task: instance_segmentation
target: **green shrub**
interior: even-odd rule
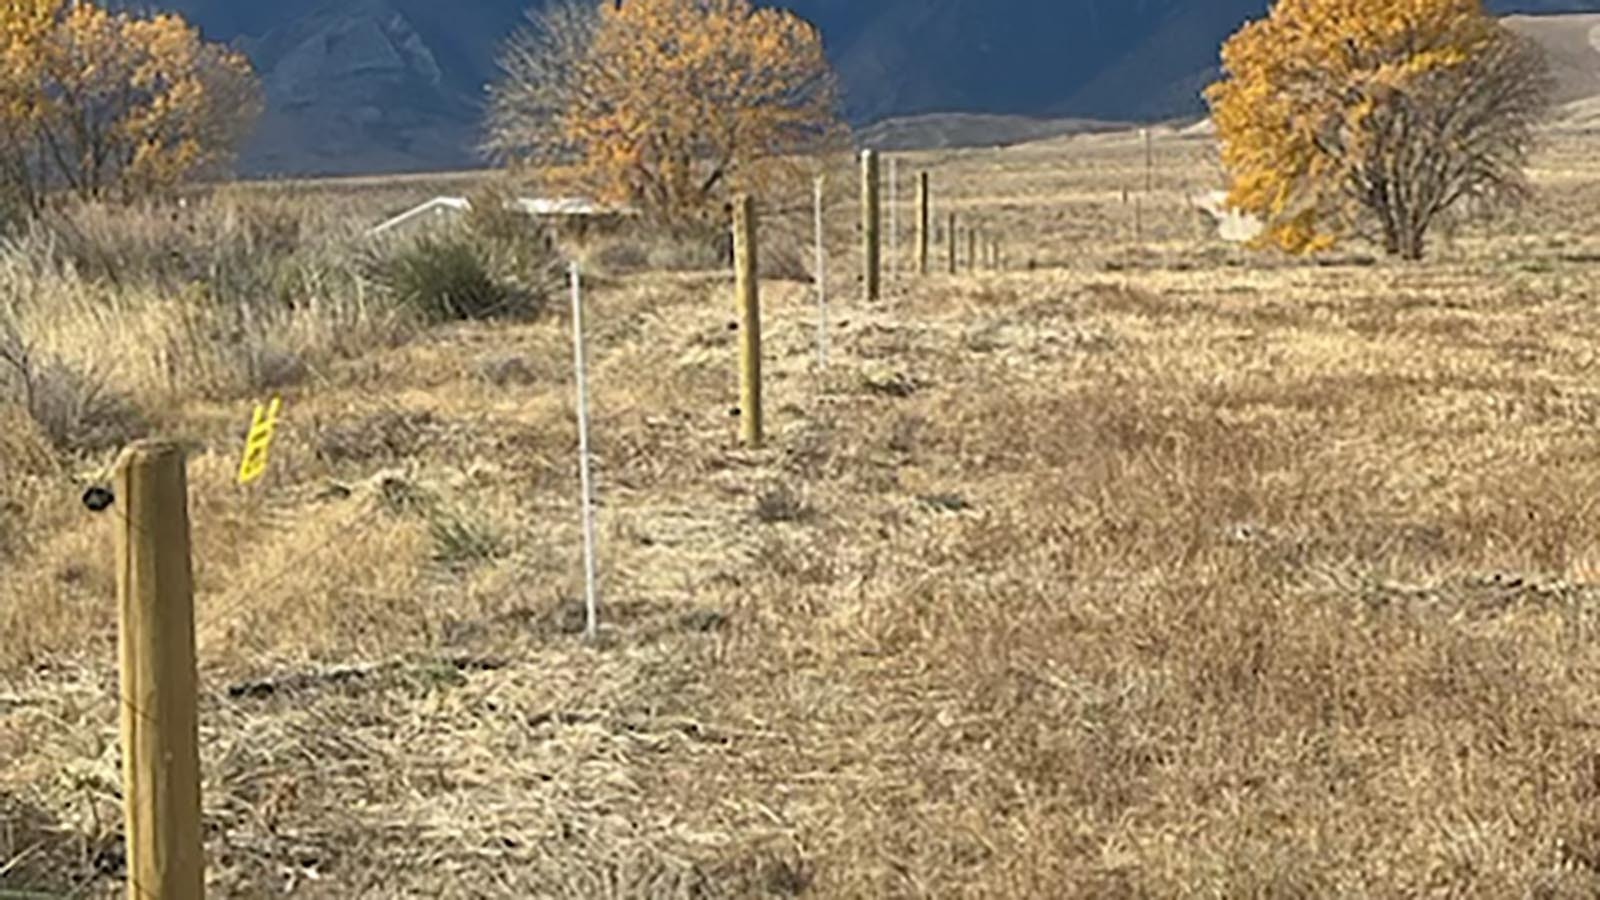
[[[440,322],[491,318],[515,312],[520,298],[492,273],[489,262],[474,243],[462,237],[450,236],[441,238],[421,237],[367,263],[368,275],[397,305],[413,311],[429,322]]]

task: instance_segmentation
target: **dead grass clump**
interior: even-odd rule
[[[792,215],[774,217],[771,221],[763,222],[758,239],[758,261],[760,277],[767,280],[796,282],[810,284],[816,276],[813,226],[808,216]]]
[[[121,866],[117,858],[120,848],[78,837],[72,828],[54,819],[35,803],[8,793],[0,786],[0,894],[24,897],[73,895],[101,875],[114,872]]]
[[[1148,318],[1169,318],[1184,314],[1182,303],[1158,293],[1125,284],[1097,282],[1083,286],[1083,303],[1085,312],[1109,315],[1131,315]]]
[[[41,480],[59,474],[58,452],[31,417],[18,405],[0,403],[0,559],[4,559],[20,549],[32,523],[32,509],[38,484]]]
[[[0,403],[0,485],[16,486],[29,479],[55,475],[59,470],[59,462],[53,443],[21,403]]]
[[[146,432],[148,426],[141,414],[129,401],[112,390],[110,376],[93,368],[78,366],[29,344],[11,323],[0,320],[0,405],[9,404],[25,411],[44,436],[62,453],[94,453],[125,444]]]
[[[400,460],[417,452],[430,433],[440,427],[440,422],[429,413],[415,414],[397,410],[383,410],[351,421],[325,425],[315,429],[314,443],[318,457],[333,465]]]
[[[478,376],[497,387],[526,386],[539,382],[538,374],[530,364],[527,359],[520,355],[508,355],[482,360],[477,367]]]
[[[272,199],[240,193],[226,193],[181,203],[155,203],[139,206],[77,205],[49,212],[15,240],[14,252],[28,253],[61,273],[125,288],[149,284],[170,292],[200,281],[227,302],[258,303],[282,293],[288,266],[308,245],[306,210],[285,199]]]
[[[54,214],[0,245],[0,300],[17,335],[40,359],[55,357],[83,372],[91,368],[134,406],[152,416],[172,410],[174,398],[226,398],[294,385],[326,362],[409,337],[419,326],[414,318],[373,296],[354,271],[353,229],[316,208],[285,198],[257,199],[226,193],[182,206],[134,208],[73,208]]]
[[[596,239],[581,252],[584,270],[611,277],[650,272],[701,272],[727,269],[732,263],[731,235],[724,229],[682,227],[675,229],[649,224],[637,224],[615,234]]]
[[[462,508],[449,508],[437,507],[429,517],[429,528],[434,544],[433,561],[453,571],[459,572],[477,565],[485,564],[503,556],[507,549],[505,536],[497,526],[479,512]]]
[[[792,523],[801,523],[813,517],[816,513],[788,483],[778,483],[760,492],[757,498],[754,514],[756,520],[764,524]]]

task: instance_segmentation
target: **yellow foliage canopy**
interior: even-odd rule
[[[1433,217],[1455,203],[1515,181],[1533,112],[1541,106],[1541,63],[1474,0],[1278,0],[1267,18],[1248,24],[1222,48],[1226,78],[1207,91],[1222,145],[1222,160],[1232,176],[1231,203],[1264,218],[1269,226],[1263,238],[1295,253],[1325,249],[1375,214],[1390,252],[1420,256],[1422,234]]]
[[[528,145],[540,155],[571,157],[585,185],[608,200],[633,202],[671,218],[693,217],[720,207],[719,200],[731,189],[750,189],[780,156],[812,150],[839,134],[836,84],[816,28],[784,9],[756,9],[749,0],[627,0],[588,6],[594,17],[586,24],[552,17],[551,33],[512,49],[508,83],[499,90],[509,114],[491,122],[500,145]],[[572,57],[556,61],[531,59],[535,50]],[[554,121],[553,133],[538,133],[540,118]],[[530,111],[519,119],[514,113],[519,101]]]
[[[227,158],[260,110],[259,92],[249,63],[241,55],[202,41],[198,32],[179,16],[114,13],[92,3],[63,0],[2,0],[5,18],[0,43],[0,179],[18,198],[37,208],[52,189],[63,187],[84,198],[101,198],[114,189],[126,196],[167,188]]]

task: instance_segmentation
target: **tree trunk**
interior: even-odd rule
[[[1384,245],[1385,253],[1390,256],[1396,256],[1400,254],[1401,242],[1397,227],[1391,223],[1385,223],[1384,228]]]
[[[1404,226],[1400,235],[1398,254],[1401,258],[1407,261],[1418,261],[1423,258],[1425,249],[1425,236],[1426,226],[1414,223],[1409,223]]]

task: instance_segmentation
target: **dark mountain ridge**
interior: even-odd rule
[[[1218,46],[1244,22],[1265,12],[1268,0],[791,0],[785,5],[819,26],[846,88],[847,115],[858,125],[893,117],[949,112],[1142,121],[1195,114],[1202,110],[1198,90],[1215,77]],[[521,21],[529,0],[476,0],[448,4],[432,0],[282,0],[267,5],[232,0],[176,0],[175,7],[201,25],[210,39],[231,41],[251,55],[268,89],[269,111],[242,164],[252,174],[339,174],[471,167],[480,161],[474,152],[484,86],[495,77],[496,47]],[[1600,11],[1600,0],[1527,0],[1491,4],[1498,13]]]

